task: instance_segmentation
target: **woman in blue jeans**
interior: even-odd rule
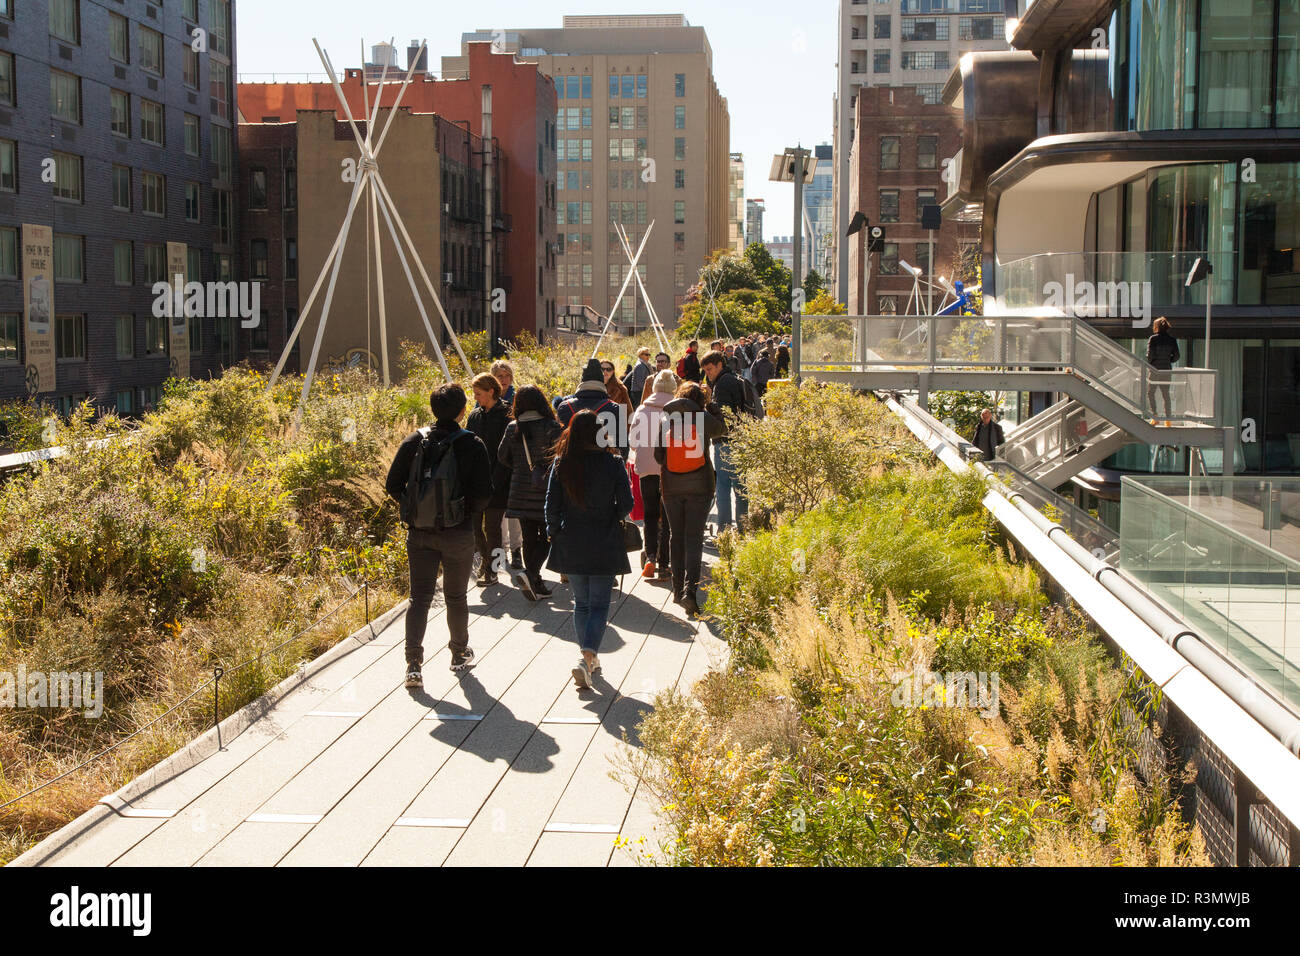
[[[545,508],[547,532],[553,543],[547,567],[568,577],[574,594],[574,620],[583,659],[571,670],[578,689],[590,689],[593,675],[601,669],[598,654],[607,624],[615,578],[630,572],[621,523],[634,506],[627,470],[622,458],[599,446],[600,421],[592,411],[584,410],[574,415],[556,447],[555,463],[549,476]]]

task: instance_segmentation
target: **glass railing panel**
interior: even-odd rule
[[[1003,306],[1010,309],[1046,308],[1084,317],[1119,316],[1132,317],[1140,328],[1148,328],[1161,309],[1170,306],[1205,305],[1207,284],[1203,281],[1188,287],[1185,280],[1198,258],[1208,259],[1213,267],[1214,303],[1231,304],[1234,294],[1236,253],[1230,252],[1178,251],[1154,251],[1150,252],[1085,252],[1045,253],[997,264],[998,296]]]
[[[801,321],[800,347],[801,351],[801,362],[805,373],[821,369],[843,371],[863,362],[859,347],[863,329],[863,319],[856,317],[822,316],[804,316]]]
[[[972,316],[944,316],[933,319],[933,329],[936,345],[936,364],[955,366],[995,366],[999,363],[1001,354],[1003,324],[995,319]]]
[[[1000,318],[1003,328],[1002,334],[1005,341],[1006,363],[1009,367],[1040,368],[1059,368],[1069,365],[1071,330],[1071,320],[1062,318],[1042,318],[1005,316]]]

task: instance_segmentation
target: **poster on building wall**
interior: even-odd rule
[[[191,369],[188,320],[185,305],[185,288],[188,263],[188,248],[186,243],[167,242],[166,247],[168,281],[172,282],[172,303],[169,313],[170,376],[174,378],[189,378]]]
[[[48,226],[24,224],[22,228],[23,244],[23,257],[26,371],[26,382],[29,395],[34,396],[55,391],[57,386],[54,329],[53,272],[53,230]]]

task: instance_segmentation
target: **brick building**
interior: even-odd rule
[[[356,158],[357,148],[350,126],[331,109],[298,111],[294,122],[241,124],[241,173],[246,184],[239,218],[247,249],[244,269],[251,280],[263,282],[263,322],[239,343],[254,364],[275,364],[332,247],[350,199],[351,183],[342,180],[343,160]],[[490,289],[508,287],[503,271],[506,234],[502,229],[493,230],[494,281],[487,283],[481,138],[439,115],[401,110],[395,115],[380,160],[385,183],[439,293],[440,300],[458,334],[487,329],[483,303]],[[358,365],[382,368],[381,330],[369,198],[357,207],[348,237],[320,357],[320,366]],[[379,212],[390,366],[395,371],[401,340],[426,343],[428,336],[383,215]],[[322,289],[305,324],[288,370],[300,370],[300,359],[311,354],[325,294]],[[451,341],[409,251],[407,258],[433,328],[445,349]],[[502,203],[498,156],[494,170],[498,206]],[[382,131],[392,112],[385,107],[375,123]]]
[[[861,210],[873,225],[882,225],[887,233],[883,252],[874,254],[868,281],[865,229],[843,241],[848,245],[848,314],[903,314],[913,289],[913,278],[900,265],[900,260],[923,270],[922,281],[928,274],[928,232],[921,227],[921,208],[928,204],[938,204],[948,192],[942,178],[944,159],[954,156],[962,144],[958,112],[941,104],[929,104],[911,88],[869,87],[858,91],[855,133],[850,159],[850,214]],[[934,234],[934,274],[952,277],[954,260],[961,246],[978,243],[978,226],[946,219]],[[936,309],[942,295],[936,291]]]
[[[471,152],[453,160],[454,182],[444,183],[437,168],[423,171],[445,189],[460,188],[462,180],[467,191],[463,209],[455,203],[448,213],[447,234],[460,236],[448,250],[448,264],[443,262],[441,237],[434,247],[420,249],[450,316],[455,301],[467,329],[480,329],[495,320],[497,337],[508,340],[526,331],[541,335],[553,322],[556,301],[555,86],[534,64],[521,62],[512,55],[493,53],[490,43],[468,43],[464,68],[439,80],[418,69],[401,105],[412,114],[436,114],[449,125],[458,124],[479,143]],[[331,83],[240,84],[241,136],[251,144],[286,135],[259,131],[258,125],[293,124],[300,110],[328,110],[345,119]],[[492,314],[492,289],[486,287],[486,221],[479,228],[476,251],[459,252],[459,245],[469,244],[470,223],[483,212],[483,200],[469,194],[482,191],[484,88],[490,88],[496,177],[492,244],[495,288],[505,289],[505,313]],[[363,69],[348,69],[341,85],[354,117],[364,116]],[[387,143],[379,161],[391,191],[396,150]],[[299,273],[307,288],[287,290],[305,300],[316,275],[304,257]],[[384,102],[391,105],[406,71],[391,70]],[[389,291],[405,280],[395,260],[393,273],[384,272]],[[342,211],[328,228],[331,244],[342,218]],[[444,129],[444,143],[449,158],[457,151]],[[355,158],[356,146],[345,125],[346,139]],[[412,217],[397,199],[409,227]]]
[[[55,379],[41,378],[38,397],[66,410],[83,397],[130,415],[156,401],[169,371],[169,334],[166,321],[153,318],[153,284],[166,277],[168,243],[182,244],[187,277],[195,281],[234,277],[236,243],[233,208],[238,183],[234,137],[235,4],[230,0],[182,0],[164,5],[141,2],[102,4],[81,0],[53,0],[47,3],[0,2],[0,401],[27,396],[36,360],[28,332],[25,292],[35,279],[51,308]],[[189,321],[190,363],[184,374],[204,375],[233,360],[236,319],[193,318]],[[24,226],[52,229],[51,257],[41,275],[31,266],[23,242]],[[207,30],[207,52],[192,50],[193,30]]]

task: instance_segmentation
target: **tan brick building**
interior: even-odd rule
[[[644,281],[662,321],[670,327],[675,323],[685,291],[692,285],[707,254],[729,244],[730,141],[729,112],[713,78],[711,49],[704,28],[690,26],[682,16],[567,16],[560,29],[484,30],[463,36],[462,47],[486,39],[553,77],[557,92],[557,298],[560,305],[589,306],[608,316],[628,266],[615,234],[615,222],[623,224],[636,248],[652,221],[656,224],[640,263]],[[620,325],[646,327],[646,310],[630,295],[625,297],[618,316]],[[444,76],[463,69],[463,58],[443,58]]]

